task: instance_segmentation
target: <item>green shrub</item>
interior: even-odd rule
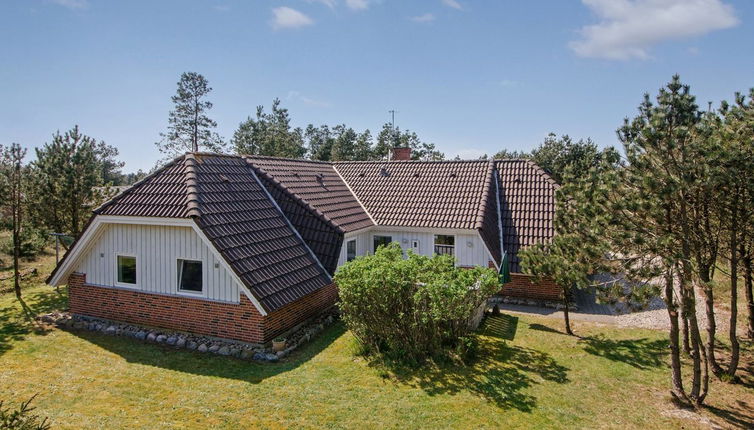
[[[30,227],[26,227],[21,230],[21,240],[20,257],[36,257],[44,249],[47,244],[48,238],[44,231]],[[13,239],[11,234],[2,244],[2,252],[13,256]]]
[[[334,278],[339,287],[340,307],[343,321],[362,345],[364,350],[386,354],[389,358],[409,363],[418,363],[429,357],[456,350],[460,339],[470,332],[469,322],[474,310],[499,288],[495,271],[487,268],[462,269],[455,266],[454,259],[450,256],[424,257],[409,251],[406,259],[398,243],[393,243],[386,247],[381,247],[374,255],[355,259],[339,269]],[[469,344],[460,350],[472,349]]]
[[[47,430],[51,428],[47,418],[40,420],[39,416],[33,413],[35,408],[29,406],[37,395],[22,403],[18,409],[3,408],[4,404],[0,399],[0,429],[17,430]]]

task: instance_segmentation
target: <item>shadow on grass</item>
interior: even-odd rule
[[[606,358],[615,361],[623,362],[639,369],[646,369],[665,365],[664,358],[667,353],[667,341],[662,339],[654,340],[650,340],[646,338],[622,340],[616,340],[607,338],[603,335],[597,335],[583,338],[578,341],[584,345],[584,350],[588,353]]]
[[[746,429],[750,429],[754,428],[754,405],[750,405],[743,401],[738,400],[733,408],[725,409],[712,406],[704,406],[704,408],[733,428]]]
[[[485,319],[484,323],[480,329],[480,334],[487,336],[508,340],[514,340],[517,330],[518,322],[519,318],[518,317],[506,314],[501,314],[497,316],[489,316]]]
[[[471,392],[504,409],[515,409],[525,412],[531,412],[536,405],[536,398],[524,391],[543,380],[561,384],[569,382],[567,375],[568,368],[557,363],[550,355],[534,349],[507,345],[505,341],[515,330],[515,324],[518,319],[507,315],[487,317],[480,331],[480,348],[477,361],[467,366],[448,364],[434,364],[418,368],[405,367],[397,364],[373,361],[369,364],[376,367],[384,367],[394,379],[400,383],[421,389],[431,395]]]
[[[43,291],[22,295],[22,300],[18,301],[12,293],[5,294],[2,298],[5,304],[0,309],[0,356],[10,350],[14,342],[21,341],[31,334],[44,335],[49,332],[50,328],[37,323],[34,318],[40,314],[64,308],[66,304],[66,296],[51,289],[47,291]]]
[[[131,338],[111,336],[96,332],[84,331],[71,331],[72,334],[121,357],[130,363],[136,363],[185,373],[245,381],[251,383],[258,383],[269,377],[293,370],[312,358],[328,347],[332,342],[345,333],[345,326],[340,321],[327,328],[306,345],[295,351],[288,358],[276,363],[262,363],[206,353],[193,352],[163,345],[145,343]]]
[[[541,324],[533,323],[529,325],[529,329],[540,331],[542,331],[559,334],[566,334],[558,330]]]

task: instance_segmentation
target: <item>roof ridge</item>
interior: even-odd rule
[[[354,198],[359,205],[367,216],[370,219],[374,226],[380,226],[377,222],[373,217],[370,212],[353,189],[346,179],[338,169],[334,163],[332,167],[341,180],[346,186],[349,192]]]
[[[553,185],[559,189],[560,185],[552,176],[552,175],[545,170],[540,166],[534,162],[530,160],[523,160],[525,161],[536,170],[538,174]]]
[[[475,229],[482,229],[484,222],[484,216],[494,173],[495,169],[494,167],[495,165],[494,160],[489,160],[485,180],[483,186],[482,194],[477,211],[475,225]]]
[[[183,154],[176,157],[161,167],[157,169],[140,180],[134,183],[107,201],[103,203],[98,207],[92,210],[92,213],[97,214],[127,195],[131,193],[148,181],[174,165],[180,160],[184,158],[186,154]]]
[[[292,197],[297,202],[305,206],[315,214],[319,218],[326,223],[334,228],[338,233],[344,233],[346,232],[330,218],[328,216],[312,205],[305,199],[290,190],[273,176],[264,169],[262,167],[254,165],[253,161],[247,156],[242,156],[242,157],[250,168],[255,172],[269,180],[278,188]]]
[[[242,155],[232,154],[220,153],[205,151],[197,151],[195,152],[186,152],[185,155],[202,156],[208,157],[229,158],[242,158]]]
[[[462,163],[483,163],[491,161],[487,159],[465,159],[463,160],[347,160],[330,162],[334,165],[343,164],[387,164],[391,163],[404,164],[432,164],[436,163],[439,164]]]
[[[186,203],[188,216],[193,218],[201,216],[201,211],[199,205],[199,198],[197,186],[197,182],[196,167],[197,161],[195,157],[195,153],[188,153],[185,155],[184,170],[186,189]]]
[[[280,160],[300,162],[330,165],[333,165],[334,162],[321,160],[314,160],[302,158],[294,158],[273,156],[245,154],[241,154],[238,156],[247,159],[252,159],[256,158],[268,160]]]

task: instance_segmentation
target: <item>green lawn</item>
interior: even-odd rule
[[[36,328],[26,319],[12,293],[0,297],[0,398],[14,403],[39,393],[35,403],[40,413],[50,417],[55,428],[241,428],[245,427],[424,428],[705,428],[709,425],[683,416],[693,414],[675,411],[667,396],[668,377],[663,333],[645,330],[625,330],[582,324],[575,325],[583,340],[559,333],[560,320],[505,315],[488,319],[483,331],[481,358],[471,367],[437,367],[420,371],[382,368],[352,355],[353,340],[340,323],[330,327],[317,340],[279,364],[257,364],[229,358],[181,351],[95,333]],[[754,388],[714,382],[709,402],[716,408],[703,411],[703,417],[721,425],[742,427],[754,419]],[[43,285],[25,289],[26,302],[32,314],[63,306],[66,297]]]

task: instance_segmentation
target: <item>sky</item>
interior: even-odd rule
[[[449,157],[475,158],[502,150],[531,150],[550,132],[592,139],[600,146],[619,145],[615,132],[625,117],[634,116],[645,92],[654,94],[677,72],[702,104],[733,98],[733,93],[754,87],[754,3],[750,0],[413,0],[198,0],[194,1],[0,0],[0,144],[18,143],[31,149],[45,144],[57,130],[64,131],[78,124],[84,133],[118,148],[127,172],[150,169],[161,157],[154,144],[165,129],[180,73],[191,70],[203,74],[212,86],[210,116],[217,121],[219,134],[229,140],[240,122],[277,97],[289,110],[294,126],[344,123],[358,131],[369,128],[375,134],[396,110],[396,126],[417,132],[422,139],[433,143]]]

